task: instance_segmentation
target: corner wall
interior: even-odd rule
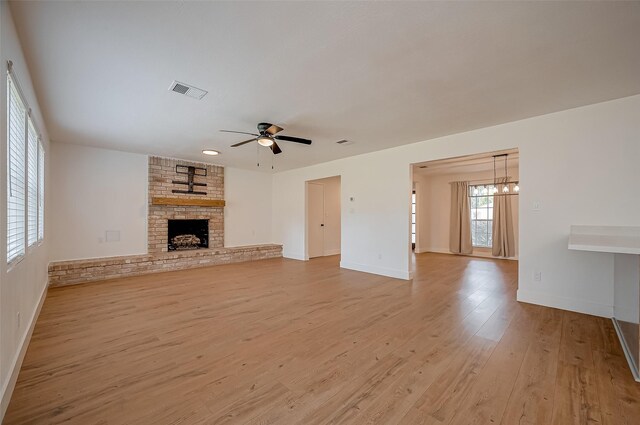
[[[51,146],[52,189],[51,222],[52,247],[50,261],[58,261],[142,254],[147,253],[147,211],[148,159],[146,155],[135,154],[54,142]],[[119,240],[110,242],[106,237],[106,231],[119,231]]]
[[[520,251],[518,300],[608,317],[613,313],[613,257],[607,254],[569,251],[566,246],[570,224],[640,225],[640,197],[636,196],[640,172],[637,163],[640,156],[640,95],[629,97],[421,142],[275,174],[272,184],[279,189],[273,192],[273,222],[274,242],[284,244],[283,256],[291,258],[304,258],[305,234],[305,181],[341,174],[342,192],[342,267],[406,279],[410,277],[410,198],[412,189],[410,164],[420,162],[514,148],[519,148],[519,167],[522,192],[520,196]],[[536,283],[533,278],[536,271],[542,272],[542,281]]]
[[[272,201],[271,197],[272,187],[272,180],[271,175],[256,171],[251,171],[234,168],[225,167],[225,195],[226,205],[224,210],[225,218],[225,247],[232,247],[259,244],[272,243],[271,223],[272,217]]]
[[[0,85],[0,161],[2,165],[0,175],[0,367],[0,387],[1,391],[0,422],[7,408],[37,315],[46,294],[48,252],[51,235],[51,222],[49,218],[51,201],[49,174],[50,154],[49,141],[44,122],[32,84],[30,75],[16,31],[8,3],[3,0],[0,4],[0,63],[3,70]],[[13,67],[27,102],[32,109],[32,117],[41,133],[45,156],[45,234],[43,242],[28,249],[22,260],[8,269],[6,261],[6,250],[7,230],[6,226],[7,178],[6,170],[7,158],[7,120],[6,99],[7,94],[6,63],[10,59],[13,63]]]

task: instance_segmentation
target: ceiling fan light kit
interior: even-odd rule
[[[257,142],[262,146],[268,147],[273,145],[274,143],[273,139],[271,137],[262,135],[257,138]]]

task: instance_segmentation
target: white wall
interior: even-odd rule
[[[449,182],[456,181],[493,180],[493,171],[473,172],[464,172],[463,167],[456,167],[456,173],[446,174],[420,175],[414,171],[414,179],[416,186],[417,203],[420,203],[416,219],[418,225],[415,253],[430,252],[449,253],[449,241],[451,189]],[[518,256],[519,234],[518,230],[519,220],[519,196],[508,196],[512,206],[514,233],[516,245],[516,259]],[[473,256],[492,257],[490,248],[474,248]],[[508,174],[512,180],[518,180],[518,170],[510,167]]]
[[[341,250],[341,182],[340,175],[312,181],[312,183],[323,185],[324,190],[324,256],[340,254]]]
[[[225,167],[225,198],[226,202],[225,213],[225,247],[272,243],[271,231],[272,211],[271,199],[272,181],[271,176],[262,172],[244,170]]]
[[[522,192],[520,196],[520,252],[518,300],[611,317],[613,301],[613,258],[606,254],[569,251],[566,246],[570,224],[595,224],[640,225],[640,197],[636,196],[640,170],[637,163],[640,156],[640,95],[634,96],[431,140],[280,173],[274,174],[273,219],[274,242],[284,243],[284,255],[291,258],[304,258],[305,237],[304,190],[305,181],[335,175],[342,175],[342,266],[402,278],[410,277],[410,225],[411,163],[513,148],[519,148],[519,167]],[[534,271],[542,272],[542,281],[533,282]],[[533,209],[534,204],[540,205],[539,211]]]
[[[51,261],[142,254],[147,253],[147,209],[148,159],[146,155],[135,154],[60,143],[51,143],[51,157],[52,179],[51,232],[52,240]],[[116,231],[120,233],[119,241],[107,241],[105,235],[106,231]]]
[[[52,144],[51,166],[52,196],[51,214],[52,230],[50,261],[57,261],[127,255],[147,254],[148,171],[148,157],[143,155],[56,142]],[[269,174],[225,167],[225,246],[235,246],[271,243],[271,178]],[[120,241],[106,242],[105,231],[120,231]]]
[[[51,224],[48,211],[51,200],[51,186],[48,178],[49,170],[49,140],[31,80],[7,2],[2,1],[0,5],[0,61],[3,71],[0,86],[0,167],[0,261],[0,387],[2,400],[0,406],[0,423],[10,399],[25,349],[28,344],[29,331],[34,320],[39,305],[44,296],[47,283],[47,263]],[[6,64],[8,60],[12,60],[14,72],[17,76],[27,102],[32,109],[32,117],[41,134],[45,152],[45,235],[43,243],[29,249],[22,261],[8,269],[6,262],[6,190],[7,184],[6,167],[7,139],[6,98],[7,94],[6,75]]]
[[[395,163],[396,148],[388,150],[344,159],[275,174],[274,179],[274,206],[273,224],[274,242],[283,244],[283,255],[288,258],[303,259],[307,258],[305,235],[305,181],[341,175],[341,266],[348,268],[404,278],[409,277],[409,210],[411,190],[409,163],[404,167],[390,167],[388,162]]]

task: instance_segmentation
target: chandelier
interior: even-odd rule
[[[484,195],[502,196],[513,195],[518,195],[520,190],[519,181],[515,181],[509,180],[508,171],[508,154],[501,154],[497,155],[493,155],[493,185],[479,186],[475,186],[473,190],[473,196]],[[498,178],[496,170],[496,159],[504,157],[504,178]]]

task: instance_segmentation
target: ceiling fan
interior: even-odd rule
[[[284,129],[271,123],[259,123],[257,127],[259,134],[246,132],[223,130],[219,130],[223,132],[252,135],[254,138],[231,145],[231,147],[237,147],[251,142],[256,141],[261,145],[270,148],[274,154],[278,154],[282,152],[279,146],[277,145],[276,140],[298,143],[309,145],[313,142],[310,140],[291,136],[275,135]]]

